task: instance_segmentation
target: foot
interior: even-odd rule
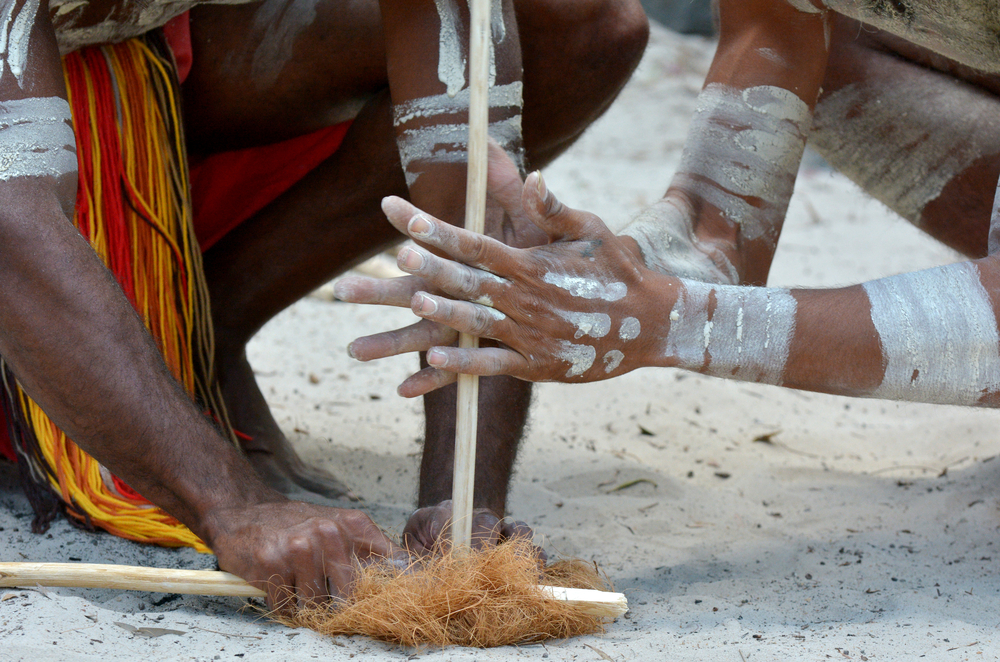
[[[258,387],[251,368],[241,351],[236,359],[217,361],[221,390],[232,425],[238,432],[240,445],[250,463],[268,486],[287,495],[293,496],[304,491],[332,499],[348,499],[354,501],[360,500],[349,488],[327,471],[306,465],[300,458],[275,421],[265,400]]]

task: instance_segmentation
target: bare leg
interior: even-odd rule
[[[835,28],[831,56],[809,143],[835,167],[845,173],[869,193],[937,239],[971,257],[985,257],[991,210],[1000,168],[1000,80],[955,63],[895,37],[841,18]]]
[[[245,343],[267,320],[317,286],[401,238],[384,219],[378,205],[383,196],[407,194],[392,129],[377,5],[346,13],[334,3],[320,3],[316,20],[299,34],[295,56],[278,80],[261,88],[262,75],[254,79],[252,63],[259,41],[254,35],[252,7],[201,6],[191,16],[197,68],[184,87],[192,151],[204,153],[285,139],[326,125],[360,100],[368,99],[337,153],[275,202],[220,241],[205,256],[217,336],[217,363],[226,401],[237,428],[253,437],[244,447],[255,466],[273,486],[286,490],[301,488],[331,496],[345,494],[345,487],[330,476],[303,466],[267,409],[245,357]],[[646,42],[646,22],[641,12],[609,31],[604,50],[595,47],[593,31],[622,14],[616,2],[577,3],[560,24],[544,26],[528,18],[529,29],[521,28],[522,41],[557,44],[565,60],[533,51],[536,62],[525,60],[525,70],[540,72],[526,79],[525,137],[529,155],[537,168],[565,148],[604,110],[632,72]],[[481,389],[482,413],[476,504],[503,514],[508,481],[530,401],[530,385],[511,379],[488,380]],[[450,494],[450,461],[454,432],[454,394],[425,399],[427,424],[420,504],[436,503]],[[587,63],[585,84],[567,86],[565,81],[575,74],[574,59],[552,33],[569,35],[590,30],[590,36],[573,42]],[[535,16],[530,7],[520,13]]]

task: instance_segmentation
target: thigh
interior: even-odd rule
[[[190,12],[194,66],[183,87],[185,119],[189,143],[194,153],[240,148],[284,140],[354,117],[367,100],[387,86],[381,19],[377,0],[265,0],[246,5],[200,5]]]
[[[829,67],[815,115],[810,143],[835,167],[872,195],[937,239],[972,257],[985,255],[992,205],[1000,169],[1000,103],[998,78],[965,67],[898,38],[843,19],[835,28]]]

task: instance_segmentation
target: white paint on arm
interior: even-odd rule
[[[667,355],[678,359],[678,367],[719,377],[771,384],[781,384],[795,326],[797,303],[788,290],[784,289],[709,284],[682,279],[677,300],[669,316],[671,321],[665,347]]]
[[[962,263],[934,269],[898,275],[863,284],[871,305],[871,318],[880,338],[885,371],[882,383],[871,395],[879,398],[948,404],[971,405],[979,403],[983,397],[1000,392],[1000,337],[991,300],[981,282],[978,268],[973,263]]]
[[[0,102],[0,182],[16,178],[49,176],[58,178],[68,174],[76,173],[78,168],[75,139],[71,123],[71,111],[67,101],[59,97],[43,97]]]
[[[446,87],[448,96],[455,96],[466,84],[465,74],[467,60],[464,47],[458,33],[459,11],[457,0],[434,0],[440,21],[438,75],[439,79]]]
[[[30,38],[39,9],[39,0],[26,0],[19,6],[15,0],[7,0],[2,10],[2,18],[3,24],[0,28],[0,57],[6,66],[17,81],[19,85],[22,85],[29,52]]]
[[[255,34],[259,35],[259,43],[253,54],[251,65],[251,75],[258,89],[266,89],[274,84],[292,57],[297,38],[303,31],[315,22],[317,15],[316,8],[320,0],[265,0],[259,7],[254,17],[253,29]]]

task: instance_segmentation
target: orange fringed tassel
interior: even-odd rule
[[[157,342],[172,373],[189,393],[221,418],[222,427],[231,435],[212,374],[212,339],[207,294],[201,272],[201,255],[193,233],[188,177],[176,82],[170,57],[157,52],[156,37],[146,37],[111,46],[84,49],[66,56],[63,64],[77,140],[80,179],[75,223],[114,275]],[[22,460],[36,463],[31,472],[36,480],[47,481],[66,507],[68,513],[83,524],[97,526],[124,538],[170,546],[190,546],[204,552],[210,551],[190,530],[137,494],[69,440],[18,387],[13,407],[32,432],[15,439]]]

